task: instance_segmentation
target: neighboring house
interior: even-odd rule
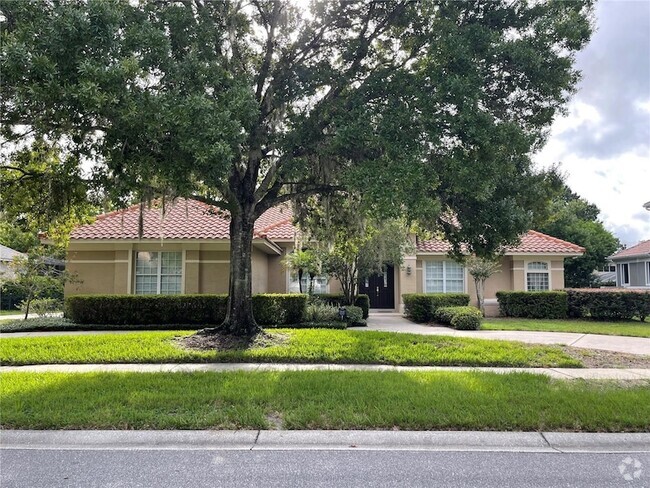
[[[0,244],[0,279],[11,279],[14,277],[14,273],[10,265],[14,258],[21,256],[25,256],[25,254],[8,247]]]
[[[593,274],[600,284],[602,286],[614,286],[616,282],[616,265],[609,261],[600,269],[595,271],[594,270]]]
[[[632,247],[620,251],[609,258],[616,266],[616,283],[617,287],[643,288],[650,288],[650,240],[645,240]]]
[[[66,266],[81,282],[66,284],[66,294],[117,294],[227,293],[229,276],[229,221],[227,215],[214,207],[192,200],[180,200],[167,209],[163,219],[159,208],[145,209],[143,216],[143,233],[139,236],[139,205],[99,216],[94,223],[77,228],[71,235]],[[417,292],[466,292],[475,297],[473,281],[464,267],[445,256],[450,246],[445,241],[417,241],[415,255],[405,257],[401,270],[387,265],[383,274],[369,278],[360,284],[360,292],[369,294],[372,308],[401,311],[401,294]],[[582,255],[584,248],[531,230],[522,239],[520,245],[508,249],[501,260],[503,270],[486,281],[486,296],[489,312],[496,313],[496,292],[500,290],[551,290],[564,288],[564,258]],[[298,281],[281,263],[283,256],[292,251],[298,229],[292,224],[293,216],[289,205],[284,205],[266,211],[256,222],[252,254],[253,293],[275,293],[298,292]],[[320,276],[315,283],[315,293],[340,293],[340,283]]]

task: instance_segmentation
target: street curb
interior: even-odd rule
[[[650,452],[650,433],[560,433],[517,432],[425,431],[295,431],[253,430],[231,431],[145,431],[88,430],[63,431],[5,430],[0,432],[0,449],[81,450],[394,450],[417,451],[475,451],[498,452],[597,453]]]

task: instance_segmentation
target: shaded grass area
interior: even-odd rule
[[[568,332],[641,337],[645,337],[650,338],[650,321],[643,322],[634,321],[607,322],[584,320],[550,320],[534,319],[512,318],[489,318],[484,320],[481,329],[486,330],[507,330],[540,331]]]
[[[201,351],[182,348],[175,339],[190,335],[192,331],[143,332],[116,334],[78,335],[18,338],[4,337],[0,339],[0,362],[6,365],[81,363],[162,363],[185,362],[256,362],[421,365],[462,366],[563,367],[581,367],[581,362],[568,355],[558,346],[529,345],[515,342],[369,331],[365,332],[309,329],[278,329],[266,332],[270,334],[281,334],[286,337],[284,343],[268,347],[243,348],[224,351]]]
[[[439,429],[529,431],[554,430],[583,431],[650,431],[650,382],[629,383],[553,380],[545,376],[526,373],[497,374],[489,373],[407,372],[341,372],[307,371],[302,372],[156,373],[5,373],[0,376],[0,396],[1,424],[3,428],[38,429],[386,429],[425,430]]]

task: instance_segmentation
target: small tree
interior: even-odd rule
[[[308,291],[309,295],[313,295],[313,282],[316,276],[321,273],[321,263],[318,254],[311,250],[306,250],[296,249],[284,257],[282,262],[285,267],[298,276],[299,288],[300,293],[303,293],[302,280],[305,273],[307,273],[309,277],[309,284]]]
[[[497,257],[489,258],[483,258],[475,256],[470,256],[465,259],[465,265],[468,271],[474,280],[479,308],[483,316],[485,316],[484,295],[484,291],[485,281],[491,276],[497,272],[500,272],[501,265]]]
[[[36,299],[58,297],[62,296],[64,283],[72,279],[71,275],[48,262],[48,256],[43,247],[32,249],[26,256],[19,256],[14,258],[10,265],[12,276],[1,281],[9,283],[15,288],[23,292],[25,296],[22,305],[25,315],[24,319],[28,318],[31,303]]]
[[[399,267],[402,263],[404,255],[412,251],[413,244],[409,238],[408,227],[400,220],[391,220],[383,223],[370,223],[363,226],[363,232],[358,232],[356,226],[348,227],[344,226],[339,228],[334,241],[329,249],[323,253],[323,266],[325,273],[339,279],[346,304],[354,304],[358,293],[358,288],[360,280],[381,272],[384,265],[389,264]]]

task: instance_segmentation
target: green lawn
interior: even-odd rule
[[[580,367],[581,363],[567,355],[559,346],[529,345],[513,342],[381,332],[304,329],[280,329],[273,332],[288,336],[288,342],[277,346],[224,351],[198,351],[182,349],[173,342],[176,337],[192,334],[192,331],[140,332],[117,334],[83,335],[13,338],[5,336],[0,339],[0,362],[5,365],[45,364],[52,363],[162,363],[185,362],[241,362],[324,363],[469,366],[562,367]]]
[[[21,314],[21,311],[18,309],[14,309],[16,310],[0,310],[0,318],[1,316],[10,315],[17,315]]]
[[[159,373],[5,373],[0,376],[0,396],[1,424],[3,428],[40,429],[389,429],[423,430],[445,429],[527,431],[556,430],[583,431],[650,431],[650,383],[646,381],[624,385],[613,382],[553,380],[543,375],[520,373],[501,375],[492,373],[352,372],[307,371],[301,372]]]
[[[487,318],[483,323],[481,329],[486,330],[509,330],[542,331],[569,332],[597,334],[643,337],[650,337],[650,318],[644,322],[635,321],[613,322],[603,322],[584,320],[550,320],[534,319],[512,318]]]

